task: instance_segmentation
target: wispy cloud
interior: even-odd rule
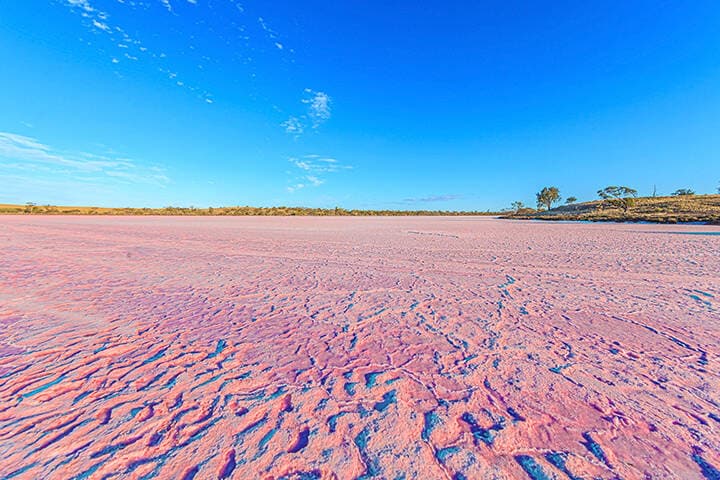
[[[94,6],[94,0],[61,0],[62,3],[83,18],[83,24],[92,32],[98,35],[106,36],[111,47],[108,61],[116,68],[121,68],[123,63],[144,61],[151,64],[160,72],[167,75],[172,84],[190,91],[207,103],[213,103],[212,95],[204,89],[198,86],[194,86],[191,82],[177,78],[178,74],[166,66],[170,60],[165,52],[155,52],[137,38],[128,34],[126,30],[114,21],[109,13]],[[150,8],[152,3],[159,5],[175,15],[174,4],[169,0],[154,0],[150,1],[132,0],[118,0],[112,7],[105,2],[106,8],[142,8],[146,10]],[[197,5],[196,0],[187,0],[187,3]],[[202,56],[202,61],[210,61],[209,56]],[[198,69],[202,69],[203,65],[197,65]],[[187,48],[194,49],[192,44]]]
[[[301,157],[290,157],[289,162],[300,172],[289,172],[292,176],[292,184],[286,189],[292,193],[307,187],[317,187],[326,183],[325,175],[344,171],[351,170],[353,166],[341,164],[337,159],[314,154],[309,154]]]
[[[171,182],[161,167],[142,165],[130,159],[97,154],[86,152],[62,152],[33,138],[8,132],[0,132],[0,175],[9,171],[19,172],[26,171],[41,172],[58,179],[71,179],[75,181],[93,181],[102,180],[106,182],[117,178],[125,182],[151,184],[162,187]]]
[[[324,92],[313,91],[312,89],[306,88],[305,91],[306,96],[301,102],[308,105],[308,115],[312,122],[313,128],[317,128],[323,123],[330,119],[331,115],[331,97]]]
[[[258,22],[263,31],[265,31],[272,40],[276,39],[278,35],[275,31],[270,28],[263,17],[259,17]]]
[[[313,175],[309,175],[305,177],[309,182],[310,182],[312,186],[319,186],[326,182],[322,179]]]
[[[305,132],[307,127],[317,129],[324,123],[330,119],[332,115],[332,99],[327,93],[306,88],[300,101],[302,104],[306,105],[306,112],[300,115],[292,115],[281,124],[287,133],[291,134],[297,138]]]
[[[94,9],[90,4],[88,0],[66,0],[66,3],[72,7],[76,7],[81,9],[88,13],[94,12]]]
[[[405,203],[427,203],[444,202],[463,198],[463,196],[458,194],[447,194],[443,195],[430,195],[425,197],[413,198],[407,198],[402,201]]]
[[[216,1],[176,0],[56,0],[81,18],[81,23],[93,36],[82,40],[89,46],[95,45],[107,58],[108,66],[121,76],[129,64],[138,64],[166,75],[172,86],[188,91],[208,104],[215,102],[214,96],[203,83],[208,76],[200,72],[221,65],[223,74],[228,70],[227,59],[218,57],[217,50],[202,47],[216,42],[237,47],[230,60],[234,67],[242,68],[252,77],[257,76],[253,66],[255,55],[267,53],[267,45],[285,62],[292,63],[293,49],[289,39],[272,27],[270,19],[258,15],[249,16],[240,0]],[[317,125],[314,114],[301,122],[309,127]],[[166,38],[164,51],[158,48],[157,38]],[[189,30],[187,14],[193,15],[193,27]],[[198,15],[203,15],[201,23],[196,21]],[[289,134],[299,135],[297,128]],[[197,28],[205,28],[199,36]],[[103,46],[103,38],[108,41]]]
[[[291,116],[285,121],[281,123],[281,125],[287,133],[297,136],[301,135],[304,131],[304,126],[301,120],[297,117]]]
[[[112,31],[110,27],[105,23],[102,22],[95,19],[94,20],[93,18],[92,23],[94,27],[109,33],[110,32]]]

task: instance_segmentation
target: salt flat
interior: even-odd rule
[[[0,224],[0,478],[248,478],[563,479],[720,479],[720,240],[718,227],[615,224],[557,224],[505,221],[487,218],[73,217],[4,216]]]

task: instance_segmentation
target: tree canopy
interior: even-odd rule
[[[544,208],[548,210],[552,208],[552,205],[560,201],[561,198],[559,188],[552,186],[550,187],[544,187],[541,191],[536,194],[538,208]]]
[[[606,204],[615,207],[622,208],[625,213],[627,213],[628,209],[634,205],[637,197],[637,190],[631,188],[626,186],[609,186],[597,191],[598,195],[604,200]]]

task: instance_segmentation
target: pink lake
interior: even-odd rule
[[[720,479],[720,227],[521,222],[469,217],[322,218],[300,217],[70,217],[0,216],[0,478],[35,479],[415,479]]]

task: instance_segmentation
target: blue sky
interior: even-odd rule
[[[0,202],[125,206],[294,205],[356,208],[501,209],[518,199],[533,205],[534,193],[546,185],[557,185],[564,196],[593,199],[597,188],[624,183],[646,194],[690,187],[702,193],[715,192],[720,181],[720,4],[716,1],[463,1],[265,2],[246,0],[28,0],[0,4]]]

